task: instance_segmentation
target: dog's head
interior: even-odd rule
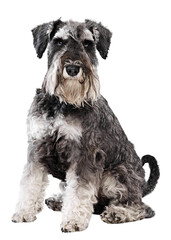
[[[38,26],[32,30],[34,41],[34,45],[38,57],[41,58],[47,47],[48,49],[48,69],[43,84],[43,88],[46,93],[53,94],[59,97],[60,100],[73,104],[79,107],[85,103],[83,102],[93,102],[99,97],[100,89],[96,68],[98,63],[96,55],[96,49],[98,50],[102,58],[106,59],[110,44],[110,40],[112,35],[110,31],[99,23],[87,20],[83,23],[80,23],[71,21],[63,22],[59,19],[58,20]]]

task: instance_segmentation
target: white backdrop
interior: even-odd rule
[[[171,75],[171,2],[164,0],[142,0],[121,0],[115,1],[101,0],[75,0],[55,1],[31,0],[27,1],[17,0],[8,0],[0,2],[0,57],[1,61],[0,74],[1,78],[0,93],[0,107],[1,119],[0,130],[1,162],[0,185],[1,189],[0,206],[0,239],[50,239],[68,239],[72,240],[93,238],[100,239],[108,238],[117,239],[147,239],[165,236],[171,237],[169,226],[171,212],[170,208],[171,194],[170,182],[171,172],[170,168],[171,130],[170,124],[171,120],[171,89],[170,85]],[[88,229],[84,232],[68,234],[61,233],[60,228],[61,214],[49,210],[45,207],[43,212],[39,214],[36,222],[32,223],[15,224],[10,221],[18,197],[19,183],[23,167],[26,162],[27,148],[26,123],[26,116],[36,88],[41,86],[46,70],[46,53],[42,60],[36,59],[36,54],[32,44],[32,35],[30,30],[39,24],[60,18],[64,20],[70,19],[82,21],[86,18],[101,22],[113,32],[113,36],[109,56],[106,61],[99,59],[99,72],[101,83],[101,92],[107,99],[111,107],[120,121],[129,139],[133,142],[140,157],[146,154],[154,155],[158,160],[161,171],[161,178],[154,192],[144,199],[145,203],[150,205],[157,213],[154,218],[137,222],[117,225],[111,225],[103,223],[98,216],[93,215]],[[47,191],[47,197],[53,192],[57,192],[57,180],[51,179],[51,184]]]

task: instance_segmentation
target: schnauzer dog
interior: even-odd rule
[[[101,24],[87,19],[82,23],[71,21],[64,22],[59,19],[39,26],[32,30],[34,41],[33,41],[38,57],[41,58],[47,47],[48,51],[48,68],[41,89],[37,89],[33,102],[30,108],[27,121],[28,129],[28,160],[23,172],[21,183],[21,189],[16,211],[12,218],[12,222],[30,222],[35,220],[37,215],[43,208],[45,190],[48,183],[48,173],[61,180],[60,186],[63,193],[56,197],[47,199],[46,204],[54,210],[61,210],[62,214],[61,231],[66,232],[80,231],[87,228],[92,214],[100,214],[102,220],[107,223],[124,223],[154,217],[154,211],[142,202],[142,197],[152,192],[156,185],[159,177],[159,167],[154,157],[147,155],[140,160],[135,151],[133,144],[129,141],[117,119],[104,98],[100,93],[100,88],[97,67],[98,63],[96,53],[96,48],[104,60],[108,53],[112,33]],[[145,173],[143,167],[145,163],[149,163],[150,173],[148,181],[145,180]]]

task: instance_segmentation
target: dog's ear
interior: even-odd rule
[[[103,59],[106,59],[108,54],[108,52],[110,45],[112,34],[109,30],[100,23],[97,23],[93,21],[87,19],[85,20],[86,26],[91,32],[92,32],[96,42],[96,47],[100,54]]]
[[[56,21],[55,21],[43,24],[38,26],[33,29],[32,28],[33,40],[33,44],[34,46],[38,57],[41,58],[43,54],[46,49],[48,43],[53,37],[55,33],[59,27],[63,22],[59,19]]]

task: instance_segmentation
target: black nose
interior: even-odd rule
[[[67,67],[66,65],[66,70],[68,74],[68,75],[72,76],[75,76],[79,73],[80,67],[76,65],[68,65]]]

